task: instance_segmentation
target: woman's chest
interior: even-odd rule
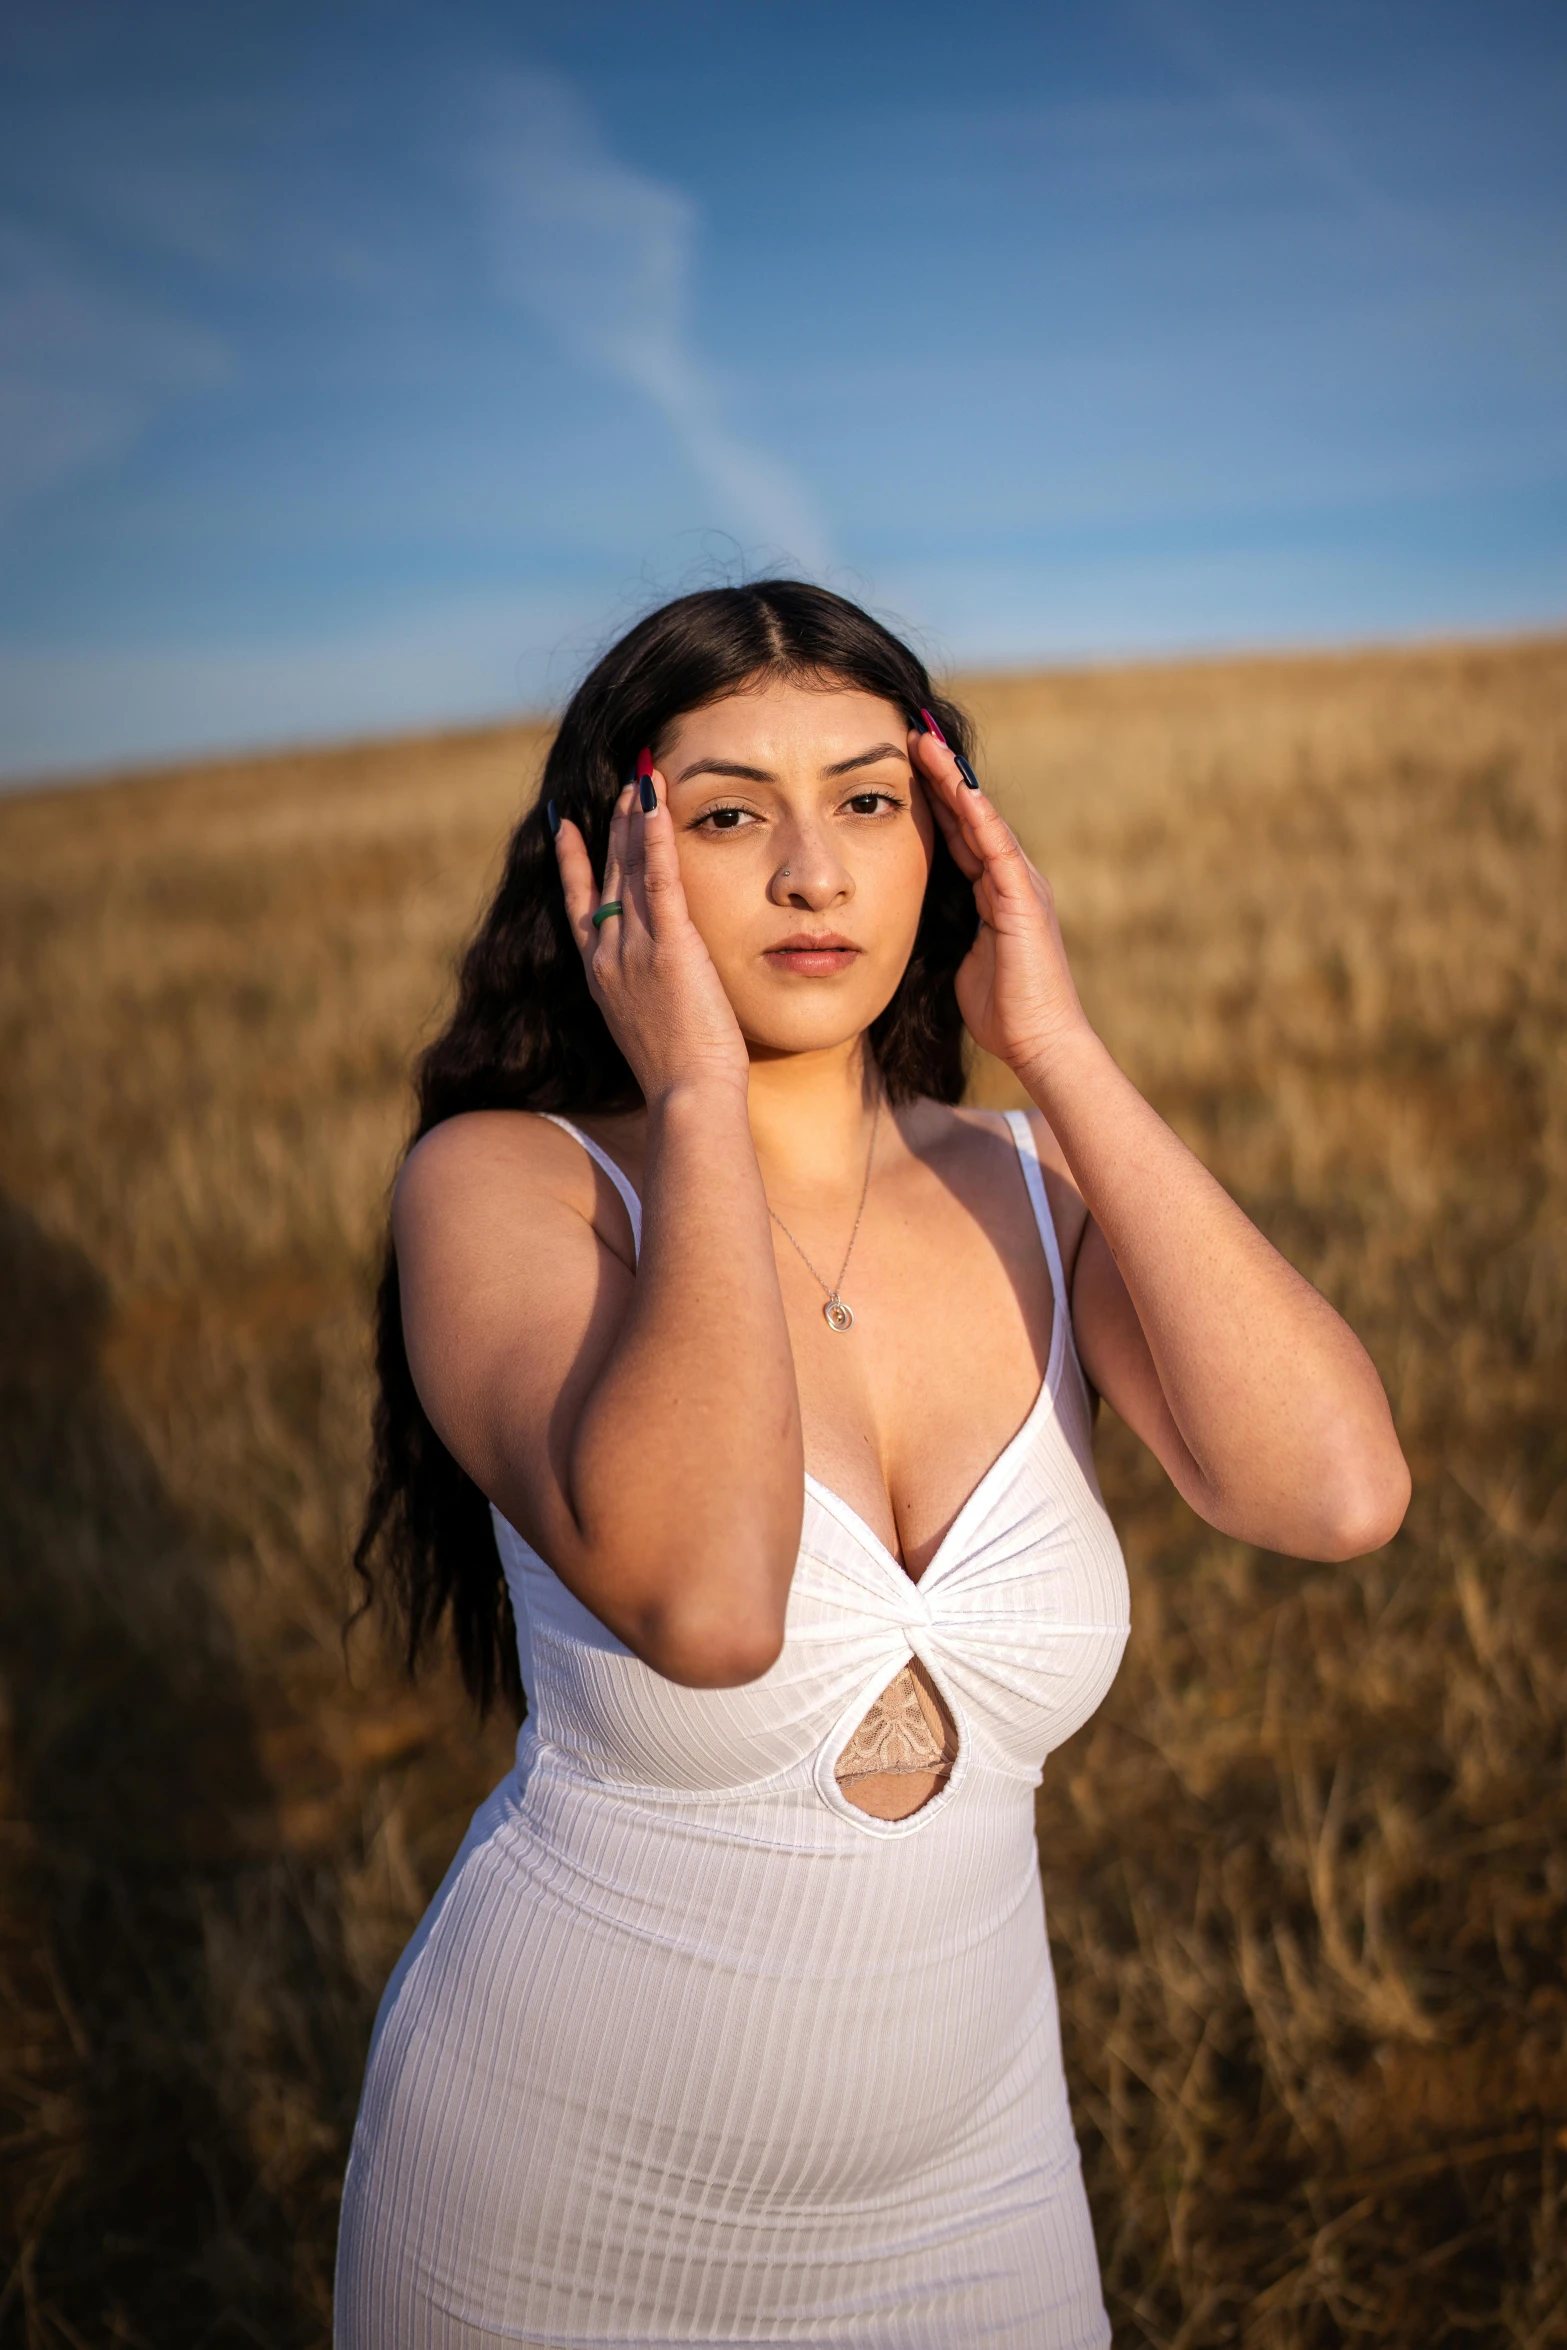
[[[1051,1354],[1054,1310],[1049,1272],[1036,1231],[1008,1224],[987,1230],[953,1204],[944,1212],[889,1214],[855,1249],[839,1292],[854,1318],[842,1328],[824,1314],[824,1289],[780,1236],[778,1264],[795,1363],[807,1470],[846,1501],[916,1580],[966,1499],[1021,1426],[1038,1398]]]
[[[809,1487],[781,1654],[765,1676],[734,1690],[689,1690],[655,1673],[608,1632],[502,1520],[497,1527],[520,1631],[531,1715],[540,1738],[592,1775],[646,1788],[714,1793],[775,1783],[846,1820],[896,1821],[956,1797],[975,1765],[1025,1780],[1100,1700],[1124,1645],[1128,1595],[1118,1547],[1087,1467],[1060,1415],[1072,1382],[1063,1376],[983,1484],[921,1581],[914,1584],[842,1497],[813,1482]],[[914,1663],[932,1700],[927,1718],[936,1756],[882,1750],[875,1706]],[[909,1801],[873,1799],[908,1761],[929,1766]]]

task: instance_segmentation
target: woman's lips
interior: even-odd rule
[[[845,971],[861,952],[856,945],[837,934],[825,934],[819,937],[801,934],[785,940],[767,951],[767,958],[778,967],[806,976],[826,976]]]

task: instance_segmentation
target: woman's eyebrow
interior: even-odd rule
[[[712,758],[696,760],[672,779],[679,783],[703,773],[763,783],[773,782],[777,779],[770,771],[736,762]]]
[[[678,772],[672,780],[680,783],[702,774],[766,783],[776,782],[774,771],[714,757],[698,759]],[[907,759],[906,747],[886,742],[826,767],[821,772],[825,778],[835,778],[862,767],[879,763],[890,757]]]
[[[890,743],[884,743],[822,769],[823,776],[834,778],[862,767],[879,763],[891,757],[907,760],[907,746]]]

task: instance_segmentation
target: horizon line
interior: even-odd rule
[[[1211,669],[1235,665],[1349,663],[1360,659],[1429,657],[1511,649],[1523,651],[1567,643],[1567,617],[1558,620],[1484,629],[1341,637],[1256,640],[1132,652],[1076,655],[1070,659],[999,663],[963,662],[933,672],[943,683],[972,680],[976,685],[1037,679]],[[378,731],[256,739],[110,764],[9,771],[0,766],[0,799],[10,800],[60,791],[110,789],[230,768],[253,768],[303,759],[331,759],[407,747],[432,747],[554,728],[571,696],[559,703]]]

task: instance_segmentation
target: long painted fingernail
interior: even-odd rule
[[[959,752],[954,751],[953,757],[967,787],[975,792],[981,788],[968,760]]]
[[[554,799],[550,799],[546,804],[546,818],[552,838],[558,835],[561,822],[561,818]]]
[[[640,778],[640,804],[644,814],[650,814],[655,811],[658,805],[658,799],[656,789],[649,773],[644,773]]]
[[[925,721],[923,712],[919,712],[909,721],[911,730],[919,735],[923,735],[929,731]]]
[[[946,739],[938,723],[929,710],[921,707],[920,716],[924,722],[926,730],[933,735],[938,744],[946,747]]]
[[[638,780],[652,774],[654,762],[650,748],[644,748],[638,752],[635,772]]]

